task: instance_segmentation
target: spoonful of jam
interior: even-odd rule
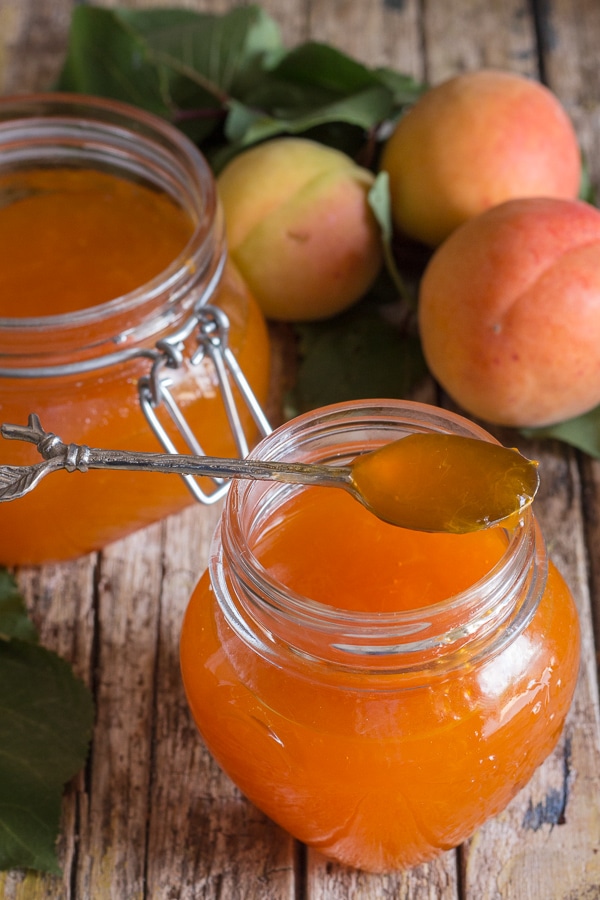
[[[31,414],[27,426],[4,424],[0,428],[3,438],[34,443],[43,458],[41,462],[27,466],[0,465],[0,502],[19,498],[32,490],[47,473],[60,469],[84,472],[90,469],[149,471],[184,475],[267,480],[344,489],[379,518],[394,525],[418,531],[464,533],[491,527],[517,516],[531,504],[539,484],[538,464],[524,457],[516,450],[473,438],[437,432],[414,433],[357,456],[347,465],[326,465],[251,459],[229,459],[215,457],[97,449],[75,444],[64,444],[56,435],[44,431],[37,415]]]

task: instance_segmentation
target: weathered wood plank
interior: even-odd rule
[[[162,573],[161,563],[162,529],[157,525],[107,548],[100,558],[94,659],[95,673],[96,726],[88,770],[88,807],[80,822],[75,896],[106,896],[143,897],[144,887],[154,700],[154,687],[159,605]]]
[[[584,897],[590,884],[600,885],[600,862],[597,851],[600,844],[600,810],[589,798],[600,796],[600,751],[597,683],[580,500],[580,480],[574,454],[557,446],[538,448],[529,444],[529,451],[540,459],[542,483],[538,514],[551,557],[569,584],[579,609],[583,644],[581,673],[573,704],[558,747],[525,788],[502,814],[486,824],[467,845],[464,851],[466,897],[510,900],[547,900],[569,896]]]
[[[64,51],[74,0],[4,0],[0,5],[0,89],[4,93],[45,90],[50,88],[58,73]]]
[[[596,193],[600,186],[600,72],[595,62],[600,31],[600,6],[593,0],[579,0],[574,4],[566,0],[556,0],[550,5],[540,4],[538,30],[540,35],[542,66],[547,83],[560,98],[574,121],[591,182]],[[600,463],[581,454],[579,463],[583,485],[583,505],[584,529],[587,540],[587,577],[591,587],[592,631],[595,626],[596,661],[600,663],[600,581],[599,577],[600,549],[599,513]]]
[[[285,5],[279,0],[265,0],[260,5],[278,24],[284,44],[288,47],[292,47],[307,40],[310,35],[309,18],[310,0],[289,0]]]
[[[528,5],[520,0],[510,0],[491,3],[487,0],[453,0],[449,2],[435,0],[425,6],[424,31],[424,46],[427,76],[431,83],[436,83],[462,71],[485,67],[508,69],[532,76],[538,76],[537,53],[534,28]]]
[[[596,188],[600,183],[600,72],[597,65],[598,37],[600,33],[600,7],[595,0],[554,0],[551,4],[541,3],[539,28],[541,43],[543,70],[547,82],[558,95],[573,119],[589,170]]]
[[[545,487],[537,508],[553,556],[570,583],[581,610],[585,658],[576,699],[559,749],[505,813],[487,825],[464,847],[461,886],[453,853],[409,873],[375,877],[333,866],[309,851],[306,875],[296,879],[298,864],[292,840],[246,802],[209,757],[189,717],[179,678],[177,645],[180,620],[195,579],[205,564],[216,511],[191,510],[107,550],[73,564],[19,572],[19,580],[41,627],[43,641],[71,660],[97,693],[98,713],[93,751],[87,771],[74,781],[65,797],[61,854],[63,879],[19,873],[0,874],[0,894],[10,900],[70,898],[290,898],[304,890],[310,898],[443,898],[513,898],[534,900],[597,896],[600,889],[600,813],[597,682],[588,583],[589,566],[597,623],[600,619],[599,464],[583,460],[585,542],[576,456],[552,445],[541,450]],[[436,82],[460,70],[487,65],[538,75],[538,58],[533,21],[526,3],[479,0],[372,0],[359,4],[345,0],[267,0],[263,5],[278,21],[288,45],[312,37],[332,43],[373,65],[385,64]],[[557,0],[550,6],[543,5],[541,70],[574,117],[596,184],[600,177],[596,47],[600,32],[600,11],[595,0]],[[4,92],[48,87],[61,64],[73,0],[0,0],[0,85]],[[230,0],[127,0],[130,7],[177,5],[222,12],[238,4]]]
[[[389,65],[418,78],[422,76],[421,40],[419,14],[419,4],[414,0],[407,0],[399,4],[375,0],[359,3],[347,0],[311,0],[309,21],[310,33],[313,38],[336,46],[370,66]]]
[[[308,851],[308,860],[307,897],[311,900],[326,900],[350,897],[362,900],[453,900],[459,896],[456,857],[455,852],[448,852],[430,864],[422,865],[406,872],[389,873],[378,875],[348,869],[326,861],[319,854]]]
[[[223,897],[235,899],[274,897],[290,900],[294,897],[294,841],[245,800],[211,758],[195,728],[185,700],[179,672],[179,636],[182,617],[196,580],[206,566],[210,541],[219,509],[205,510],[194,508],[165,522],[162,590],[155,690],[150,814],[148,822],[148,851],[146,869],[148,897],[214,898]]]
[[[598,671],[600,672],[600,460],[593,460],[588,457],[581,460],[581,465],[583,476],[583,508],[585,519],[585,531],[588,549],[587,568],[591,594],[592,616],[592,631],[595,647],[595,658]]]

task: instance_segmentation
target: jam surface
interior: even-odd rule
[[[325,488],[314,488],[293,493],[257,538],[251,549],[263,567],[285,587],[315,601],[340,608],[376,612],[390,612],[421,608],[444,600],[469,587],[485,575],[501,558],[506,549],[505,530],[497,528],[461,535],[438,533],[421,533],[382,522],[344,492]]]
[[[114,175],[89,169],[41,168],[0,176],[0,317],[21,318],[61,314],[104,303],[140,287],[165,270],[184,249],[193,231],[193,224],[188,214],[164,193]]]

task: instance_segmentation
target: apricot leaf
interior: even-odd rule
[[[415,100],[423,88],[409,77],[383,68],[371,69],[331,46],[310,41],[287,52],[281,42],[278,26],[258,5],[241,6],[221,15],[182,9],[109,9],[85,5],[74,8],[65,63],[56,85],[60,90],[88,93],[126,101],[169,119],[187,133],[220,168],[224,159],[255,142],[286,133],[309,133],[319,129],[319,139],[352,153],[357,145],[355,131],[368,132]]]
[[[62,792],[65,784],[82,766],[86,758],[93,719],[93,704],[87,688],[74,674],[69,664],[54,653],[37,644],[35,630],[26,617],[24,604],[10,575],[0,569],[0,729],[0,869],[30,868],[59,873],[55,844],[59,830]]]
[[[408,76],[403,76],[385,68],[371,69],[333,47],[317,42],[307,42],[286,53],[266,55],[264,76],[246,96],[244,110],[237,104],[231,104],[225,132],[230,144],[230,152],[282,134],[312,134],[315,129],[337,125],[337,130],[318,133],[317,139],[336,146],[353,155],[354,135],[350,129],[357,128],[364,134],[376,129],[384,120],[392,118],[419,95],[423,87]]]
[[[427,373],[417,333],[413,327],[408,326],[404,310],[400,315],[401,323],[397,327],[393,321],[402,304],[379,302],[379,297],[371,295],[343,314],[323,322],[293,325],[299,340],[300,361],[295,386],[288,395],[286,414],[290,416],[331,403],[378,397],[404,397]]]
[[[415,103],[418,98],[428,90],[429,86],[427,83],[416,81],[412,76],[387,67],[378,67],[373,70],[375,73],[379,82],[387,87],[393,98],[393,103],[399,116],[409,107]]]
[[[389,274],[399,294],[405,302],[414,307],[416,306],[416,302],[411,295],[401,275],[395,259],[392,242],[394,235],[391,208],[391,200],[389,188],[389,177],[387,172],[382,171],[377,175],[368,195],[368,201],[371,209],[377,220],[381,230],[383,252],[385,265]]]
[[[278,26],[259,6],[239,7],[222,16],[177,8],[140,10],[124,9],[108,9],[85,5],[73,10],[66,58],[56,86],[60,90],[92,94],[128,102],[171,120],[198,142],[206,140],[220,128],[226,114],[226,105],[230,96],[239,92],[240,96],[253,87],[262,70],[262,56],[281,47]]]
[[[542,428],[528,428],[520,429],[521,433],[526,437],[534,439],[539,438],[552,438],[568,444],[595,458],[600,458],[600,405],[582,415],[554,425]]]
[[[305,101],[294,108],[290,103],[290,95],[287,91],[287,109],[279,106],[275,113],[266,113],[254,107],[245,108],[244,128],[240,129],[239,104],[233,105],[226,126],[226,135],[231,142],[237,142],[240,148],[284,133],[301,134],[326,123],[341,122],[366,130],[372,127],[390,112],[391,107],[389,94],[381,87],[373,86],[358,93],[316,106],[305,106]],[[274,107],[274,95],[270,94],[268,107]]]
[[[595,188],[590,175],[589,166],[586,158],[582,153],[582,166],[581,179],[579,193],[579,199],[583,200],[593,205],[597,205],[597,197]]]
[[[270,66],[271,74],[285,82],[310,85],[317,87],[331,95],[344,95],[357,92],[380,84],[380,79],[377,73],[336,48],[321,42],[309,41],[294,48],[284,55],[275,66]]]
[[[24,601],[12,576],[4,569],[0,568],[0,639],[16,638],[30,642],[37,642],[37,632],[27,613]]]

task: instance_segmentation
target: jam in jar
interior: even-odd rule
[[[531,508],[507,525],[466,534],[426,533],[395,527],[376,518],[342,490],[237,481],[232,486],[213,543],[209,566],[189,602],[181,635],[181,664],[186,693],[195,722],[215,759],[249,799],[295,837],[341,863],[376,872],[411,867],[463,842],[487,819],[505,807],[556,745],[571,702],[579,666],[579,626],[573,599],[559,572],[548,560],[542,534]],[[492,441],[485,431],[457,415],[420,404],[400,401],[358,402],[333,406],[301,416],[264,438],[251,455],[288,461],[346,464],[360,453],[415,432],[443,432]]]
[[[45,430],[86,445],[135,450],[207,453],[213,455],[244,455],[257,438],[270,430],[261,408],[267,399],[269,368],[268,337],[263,315],[225,252],[223,223],[213,176],[203,156],[175,127],[145,112],[113,101],[77,95],[21,95],[0,101],[0,423],[25,424],[30,413],[37,413]],[[93,471],[83,476],[63,473],[45,481],[21,501],[0,504],[0,563],[9,565],[67,559],[95,550],[194,501],[213,502],[223,494],[223,485],[149,475]],[[34,447],[2,440],[0,444],[1,464],[23,465],[39,460]]]

